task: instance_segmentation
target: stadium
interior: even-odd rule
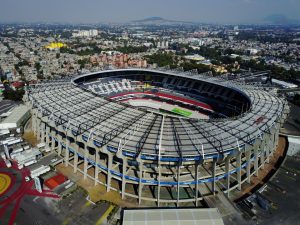
[[[135,198],[139,204],[153,203],[158,206],[170,203],[178,205],[182,203],[192,203],[197,206],[204,197],[221,191],[228,195],[234,190],[242,190],[243,183],[250,183],[252,176],[257,176],[276,149],[280,128],[287,116],[289,109],[287,102],[272,89],[260,87],[229,80],[221,77],[213,77],[210,73],[198,74],[194,71],[171,70],[162,68],[155,69],[116,69],[87,74],[65,79],[48,81],[27,87],[25,101],[31,107],[33,130],[38,139],[45,142],[54,151],[64,159],[64,165],[73,167],[74,173],[79,172],[86,178],[94,180],[95,184],[101,184],[106,186],[107,191],[115,190],[124,198]]]

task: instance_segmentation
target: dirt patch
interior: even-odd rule
[[[36,146],[38,142],[36,136],[35,137],[34,132],[30,131],[25,131],[23,135],[23,139],[27,142],[33,146]]]
[[[24,127],[24,133],[22,137],[23,139],[33,146],[36,146],[38,144],[37,137],[35,136],[33,131],[32,130],[32,119],[30,118],[27,122]]]
[[[86,190],[89,194],[90,198],[93,202],[103,201],[107,201],[124,208],[127,207],[139,207],[139,205],[132,200],[126,199],[122,199],[120,194],[117,192],[112,190],[108,192],[106,192],[106,187],[103,185],[99,185],[101,184],[94,185],[94,181],[93,180],[88,178],[86,180],[81,172],[73,173],[73,167],[69,166],[66,167],[62,164],[60,164],[56,166],[57,171],[68,177],[77,183],[77,185],[81,187]],[[99,179],[101,182],[105,182],[106,177],[100,174],[99,175]],[[88,170],[88,174],[93,177],[94,170],[92,168]],[[82,164],[78,166],[78,167],[83,170],[83,165]]]

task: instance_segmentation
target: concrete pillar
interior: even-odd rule
[[[276,135],[276,131],[275,129],[276,128],[272,129],[272,133],[270,139],[270,144],[268,145],[272,146],[268,149],[270,149],[269,154],[269,158],[272,156],[277,147]]]
[[[39,141],[40,139],[41,132],[40,129],[40,119],[38,118],[36,118],[36,134],[38,138]]]
[[[58,155],[61,156],[62,152],[62,140],[59,136],[58,138],[58,142],[59,140],[58,145]]]
[[[79,158],[77,153],[75,151],[74,154],[74,163],[73,172],[76,173],[78,168],[78,162]]]
[[[195,205],[197,208],[198,204],[198,199],[197,201],[198,197],[199,187],[198,181],[199,179],[199,163],[195,164]]]
[[[247,183],[249,183],[250,185],[251,181],[251,150],[249,150],[245,152],[247,164],[246,169],[247,179]]]
[[[45,123],[41,122],[41,127],[40,125],[41,133],[41,141],[44,142],[45,142]]]
[[[139,200],[138,198],[139,205],[141,204],[142,196],[142,192],[143,186],[142,182],[143,174],[143,162],[144,161],[140,160],[139,165],[139,183],[138,192]]]
[[[55,132],[53,131],[51,131],[51,150],[54,151],[55,149],[55,141],[54,136],[55,138]]]
[[[160,193],[161,183],[160,185],[161,177],[161,169],[159,164],[157,179],[158,183],[157,190],[157,205],[159,208],[160,204]]]
[[[123,160],[122,169],[122,199],[124,199],[125,195],[126,180],[125,176],[127,172],[127,160],[124,156]]]
[[[70,142],[67,138],[66,136],[66,146],[65,150],[64,163],[65,166],[68,166],[69,158],[69,148]]]
[[[46,146],[49,147],[50,145],[50,136],[49,138],[50,131],[50,127],[48,126],[47,125],[45,130],[46,140]]]
[[[258,176],[259,171],[257,170],[259,170],[258,167],[259,160],[258,151],[258,147],[257,145],[254,149],[254,164],[255,176]]]
[[[215,188],[216,184],[216,179],[215,181],[216,173],[216,163],[217,163],[216,159],[213,159],[212,166],[212,175],[213,179],[212,184],[212,193],[215,194],[215,192],[216,186]]]
[[[37,140],[40,140],[41,138],[41,120],[39,119],[37,119]]]
[[[180,192],[180,183],[179,185],[180,179],[180,172],[181,172],[180,168],[180,164],[178,164],[177,171],[177,204],[176,202],[178,208],[179,206]]]
[[[94,185],[97,185],[98,181],[97,183],[99,176],[99,167],[98,165],[100,164],[100,160],[99,151],[96,151],[95,156],[95,164],[96,162],[95,168],[95,172],[94,177],[95,181]]]
[[[32,119],[31,117],[32,125],[32,130],[33,130],[35,137],[37,134],[37,125],[36,127],[37,123],[37,118],[34,111],[32,109]]]
[[[274,139],[275,141],[274,140],[275,146],[275,150],[274,148],[273,153],[276,149],[278,145],[279,139],[279,132],[280,126],[278,126],[276,130],[274,135],[275,135]]]
[[[272,148],[273,150],[272,134],[270,138],[269,136],[269,140],[265,142],[266,156],[266,162],[268,163],[270,162],[269,160],[270,156],[270,152]]]
[[[109,192],[111,187],[111,177],[112,177],[110,169],[111,171],[112,167],[112,161],[113,157],[111,153],[108,153],[108,157],[107,168],[108,168],[107,175],[107,192]]]
[[[237,173],[236,171],[237,175],[237,179],[238,185],[237,189],[240,190],[241,190],[241,174],[242,170],[241,165],[241,152],[238,152],[237,156],[236,157],[236,163]]]
[[[87,146],[88,145],[85,145],[84,154],[84,179],[88,178],[87,177],[87,175],[88,161],[89,152]]]
[[[265,161],[265,153],[266,149],[265,144],[265,139],[262,143],[260,158],[261,162],[261,168],[264,169]]]
[[[230,193],[230,189],[229,191],[230,187],[230,157],[227,156],[225,160],[225,173],[227,174],[226,181],[227,196],[229,197]]]
[[[40,120],[37,116],[37,113],[35,116],[35,131],[37,135],[39,132],[39,127],[40,123],[39,125]]]

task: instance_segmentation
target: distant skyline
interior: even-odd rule
[[[0,23],[7,22],[49,22],[72,23],[90,23],[113,22],[126,22],[156,16],[172,20],[211,23],[260,23],[265,18],[271,15],[283,15],[292,20],[300,20],[300,0],[188,0],[184,1],[180,0],[107,0],[48,0],[1,0],[0,11]]]

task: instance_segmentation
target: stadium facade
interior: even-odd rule
[[[209,74],[197,74],[192,71],[186,72],[176,70],[154,69],[121,69],[102,71],[72,78],[45,82],[28,87],[24,99],[31,108],[33,130],[39,140],[44,141],[51,149],[64,158],[64,165],[73,167],[74,173],[79,172],[93,180],[97,184],[105,185],[108,191],[113,190],[118,191],[123,198],[127,197],[136,198],[139,203],[150,201],[155,202],[158,206],[165,202],[178,204],[192,202],[197,206],[204,196],[213,195],[217,189],[229,195],[232,190],[242,190],[243,183],[250,183],[251,177],[256,176],[275,151],[278,143],[279,129],[286,118],[289,110],[287,102],[278,96],[274,90],[240,83],[214,77]]]

